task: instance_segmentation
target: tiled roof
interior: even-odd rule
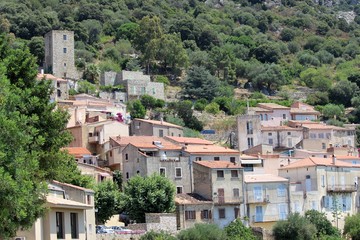
[[[262,126],[261,129],[261,131],[302,131],[302,128],[294,128],[287,126]]]
[[[336,155],[337,159],[342,160],[360,160],[360,158],[355,156],[341,156],[337,155],[337,157]]]
[[[178,137],[170,136],[166,136],[164,137],[170,140],[171,140],[180,144],[189,144],[206,145],[213,145],[213,142],[203,139],[199,138],[185,137]]]
[[[240,165],[232,163],[233,162],[225,161],[195,161],[194,163],[198,164],[205,167],[213,169],[241,169],[242,167]]]
[[[63,149],[68,151],[69,153],[70,154],[76,157],[81,157],[85,155],[91,155],[91,152],[87,149],[84,147],[65,147],[67,148],[63,148]]]
[[[140,119],[136,118],[135,120],[137,121],[149,123],[155,125],[165,126],[170,127],[178,128],[182,129],[183,127],[178,125],[172,124],[164,121],[150,120]]]
[[[257,175],[245,175],[244,177],[244,181],[247,183],[253,183],[270,182],[284,182],[284,181],[288,182],[288,179],[271,174],[261,174]]]
[[[302,124],[302,127],[307,128],[313,130],[346,130],[345,128],[337,127],[338,126],[327,125],[320,123],[316,124]]]
[[[80,190],[88,192],[95,192],[91,189],[89,189],[77,186],[72,184],[64,183],[54,180],[51,182],[55,185],[66,186]]]
[[[249,110],[257,112],[272,112],[272,110],[267,109],[259,107],[250,107]]]
[[[257,156],[242,154],[240,155],[240,159],[259,159],[259,157]]]
[[[138,148],[154,148],[172,150],[181,150],[181,146],[179,146],[168,141],[163,138],[154,136],[129,136],[125,137],[112,137],[110,138],[119,144],[119,145],[124,146],[131,144]],[[154,141],[156,141],[160,142],[163,147],[161,148],[157,147],[154,143]]]
[[[206,204],[206,203],[210,204],[213,202],[209,200],[202,197],[202,196],[195,193],[186,193],[184,194],[177,194],[175,197],[175,203],[178,204],[201,204]]]
[[[241,153],[237,150],[231,149],[216,145],[189,145],[185,147],[184,146],[184,151],[189,153],[192,154],[201,154],[205,155],[220,154],[232,154],[232,155],[236,154],[240,154]]]
[[[325,166],[346,167],[350,167],[348,168],[355,167],[360,167],[359,165],[357,165],[343,161],[342,161],[338,159],[336,160],[335,164],[333,164],[333,160],[330,156],[330,158],[324,158],[311,157],[307,158],[297,161],[286,166],[281,167],[280,169],[284,169],[301,168],[306,167],[321,166]]]
[[[261,108],[272,109],[277,109],[288,110],[291,108],[289,107],[284,106],[274,103],[258,103],[258,105],[257,106]]]
[[[39,73],[38,75],[37,73],[37,79],[40,80],[44,79],[44,78],[48,80],[55,80],[61,82],[59,81],[63,82],[67,82],[67,80],[60,78],[53,76],[55,75],[49,74],[43,74]]]
[[[303,114],[307,114],[320,115],[320,112],[319,112],[315,110],[307,110],[296,108],[291,108],[290,111],[290,113]]]

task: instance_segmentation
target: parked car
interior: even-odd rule
[[[109,227],[107,227],[103,225],[97,225],[96,228],[96,233],[99,234],[110,234],[115,233],[114,229],[113,229]]]
[[[133,232],[133,230],[124,228],[125,227],[115,226],[110,227],[117,233],[120,234],[128,234]]]

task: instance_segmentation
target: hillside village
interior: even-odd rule
[[[113,179],[113,171],[120,170],[125,183],[135,175],[148,176],[157,173],[169,179],[176,188],[176,212],[151,215],[146,215],[146,223],[131,223],[126,227],[130,229],[147,231],[160,229],[174,233],[180,230],[193,227],[197,223],[213,223],[222,228],[239,218],[262,235],[264,240],[271,235],[272,228],[276,222],[287,219],[290,213],[298,212],[302,215],[308,210],[313,209],[325,213],[326,217],[339,229],[343,229],[345,217],[357,213],[360,209],[360,190],[358,186],[360,175],[360,159],[356,141],[355,124],[346,124],[341,127],[326,124],[318,120],[321,114],[310,105],[300,102],[295,102],[289,107],[273,103],[258,103],[256,107],[247,107],[246,114],[238,115],[229,146],[223,146],[212,141],[212,132],[205,132],[198,138],[184,136],[183,127],[163,120],[132,118],[126,108],[126,103],[131,99],[136,99],[145,94],[165,100],[164,84],[152,82],[149,76],[141,72],[123,71],[118,73],[110,72],[102,75],[100,84],[109,85],[124,84],[126,91],[118,94],[99,93],[100,98],[85,94],[69,95],[70,90],[76,88],[79,74],[75,70],[73,32],[57,30],[46,34],[45,68],[38,73],[38,80],[51,80],[55,89],[51,101],[56,102],[58,108],[66,109],[70,116],[67,127],[74,139],[64,150],[73,156],[82,174],[92,176],[96,182],[100,182]],[[48,185],[49,192],[46,200],[49,210],[43,219],[39,219],[30,231],[18,231],[18,239],[46,239],[54,234],[61,238],[71,234],[71,238],[84,239],[96,239],[94,195],[95,191],[55,181]],[[72,226],[74,222],[78,225],[74,233]]]

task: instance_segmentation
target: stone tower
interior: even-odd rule
[[[50,73],[57,77],[68,79],[78,79],[78,75],[77,71],[75,67],[74,54],[74,32],[65,30],[53,30],[45,34],[45,60],[44,67],[45,73]]]

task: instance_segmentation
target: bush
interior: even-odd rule
[[[217,114],[220,112],[219,105],[217,103],[213,102],[212,102],[206,106],[205,109],[206,112],[209,113],[216,115]]]
[[[360,240],[360,215],[358,212],[358,214],[346,217],[345,220],[344,230],[344,234],[351,237],[352,239],[353,240]]]
[[[176,238],[168,233],[162,231],[160,232],[156,232],[152,230],[147,232],[146,233],[146,234],[140,237],[140,240],[176,240]]]
[[[194,109],[198,111],[203,111],[208,103],[209,102],[205,99],[200,99],[196,101],[194,105]]]
[[[157,76],[156,77],[155,82],[165,83],[164,84],[165,86],[170,85],[170,81],[169,81],[168,77],[160,75],[159,75]]]
[[[227,226],[224,229],[228,237],[227,239],[230,240],[244,240],[242,239],[251,240],[255,240],[257,239],[252,232],[253,231],[249,228],[244,226],[241,220],[240,219],[236,219],[236,220],[232,222]]]
[[[177,237],[180,240],[215,240],[226,239],[226,235],[224,231],[214,224],[194,224],[196,225],[192,228],[180,231],[180,232]]]
[[[304,217],[300,216],[299,212],[298,213],[290,214],[287,220],[283,221],[278,221],[275,225],[273,229],[273,233],[276,239],[277,240],[286,240],[290,239],[303,240],[312,240],[314,236],[316,233],[316,227],[312,224]]]

